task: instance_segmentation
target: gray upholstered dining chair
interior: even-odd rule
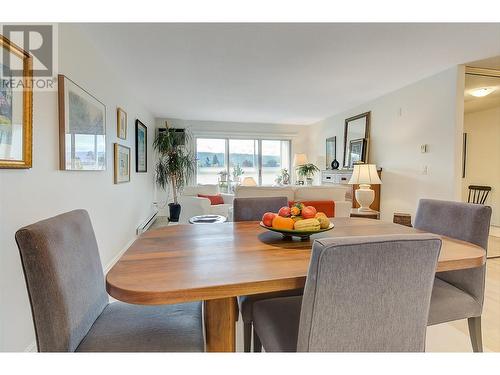
[[[314,241],[309,269],[303,296],[287,297],[257,301],[253,307],[254,328],[259,336],[265,350],[271,352],[403,352],[424,351],[427,322],[432,288],[441,242],[438,236],[430,234],[409,234],[403,235],[369,236],[322,239]]]
[[[83,210],[75,210],[28,226],[18,230],[15,236],[19,248],[32,311],[38,348],[39,352],[71,352],[75,351],[94,352],[204,351],[204,343],[202,327],[201,303],[192,303],[179,305],[149,306],[132,305],[120,302],[109,303],[104,282],[104,277],[96,240],[88,213]]]
[[[484,296],[486,265],[476,268],[456,271],[440,272],[436,274],[432,296],[428,324],[433,325],[461,319],[467,319],[472,347],[475,352],[482,350],[481,318]],[[427,199],[420,199],[414,223],[415,228],[475,244],[486,250],[488,242],[491,214],[491,207],[475,204]]]
[[[260,221],[264,213],[269,212],[278,212],[281,207],[288,206],[288,201],[286,197],[261,197],[257,198],[235,198],[233,204],[233,221]],[[240,296],[238,300],[243,322],[244,352],[250,352],[252,337],[252,307],[254,302],[262,299],[283,296],[293,296],[302,294],[303,289],[294,290],[245,296]],[[261,344],[259,338],[253,330],[253,348],[254,352],[261,352]]]

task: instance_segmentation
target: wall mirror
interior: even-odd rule
[[[326,141],[326,169],[334,169],[333,162],[336,158],[336,136],[325,139],[327,140]]]
[[[346,168],[352,168],[355,163],[360,162],[367,163],[368,151],[368,144],[370,120],[370,111],[356,116],[351,117],[345,120],[344,141],[344,153],[343,166]]]

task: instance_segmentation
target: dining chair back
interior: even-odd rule
[[[429,325],[437,324],[462,319],[468,319],[469,330],[473,351],[482,351],[481,324],[481,317],[484,299],[486,264],[470,269],[441,272],[437,273],[431,301],[429,319]],[[487,205],[427,199],[420,199],[415,219],[414,228],[472,243],[487,250],[489,232],[492,209]]]
[[[239,198],[235,198],[233,204],[233,219],[235,222],[242,221],[260,221],[265,212],[272,212],[277,213],[281,207],[288,206],[288,202],[287,197],[273,197]]]
[[[31,306],[37,342],[37,349],[41,352],[148,352],[152,351],[167,352],[187,352],[204,350],[201,302],[194,302],[176,305],[146,306],[117,302],[109,303],[96,239],[88,213],[84,210],[76,210],[21,228],[15,235],[20,253]]]
[[[490,186],[469,185],[468,190],[469,190],[468,195],[468,203],[483,204],[485,204],[486,201],[490,191],[492,190],[491,186]]]
[[[75,210],[25,227],[17,231],[15,236],[19,249],[32,310],[36,336],[39,351],[74,351],[80,343],[108,303],[108,296],[105,289],[104,277],[96,240],[90,219],[87,212],[83,210]]]
[[[472,243],[479,246],[487,251],[491,214],[491,207],[477,204],[428,199],[420,199],[414,223],[415,228],[428,232],[437,234]],[[439,278],[453,284],[460,289],[469,293],[482,305],[484,298],[485,266],[463,270],[440,272],[437,275]]]
[[[410,234],[405,235],[371,236],[321,239],[314,242],[302,303],[298,332],[297,351],[304,352],[391,352],[424,351],[426,328],[433,281],[441,244],[440,237],[429,234]]]

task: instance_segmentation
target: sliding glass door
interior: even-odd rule
[[[290,140],[248,139],[218,138],[196,138],[197,176],[195,181],[199,184],[216,184],[220,179],[220,172],[227,172],[227,179],[236,183],[241,182],[246,177],[252,177],[258,185],[273,185],[284,167],[290,171]]]

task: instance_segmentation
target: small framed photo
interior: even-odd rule
[[[128,182],[130,182],[130,148],[116,143],[114,145],[114,183],[117,184]]]
[[[138,119],[136,119],[135,127],[136,157],[136,172],[140,173],[147,172],[147,127]]]
[[[118,138],[125,140],[127,139],[127,113],[121,108],[117,108],[117,134]]]

